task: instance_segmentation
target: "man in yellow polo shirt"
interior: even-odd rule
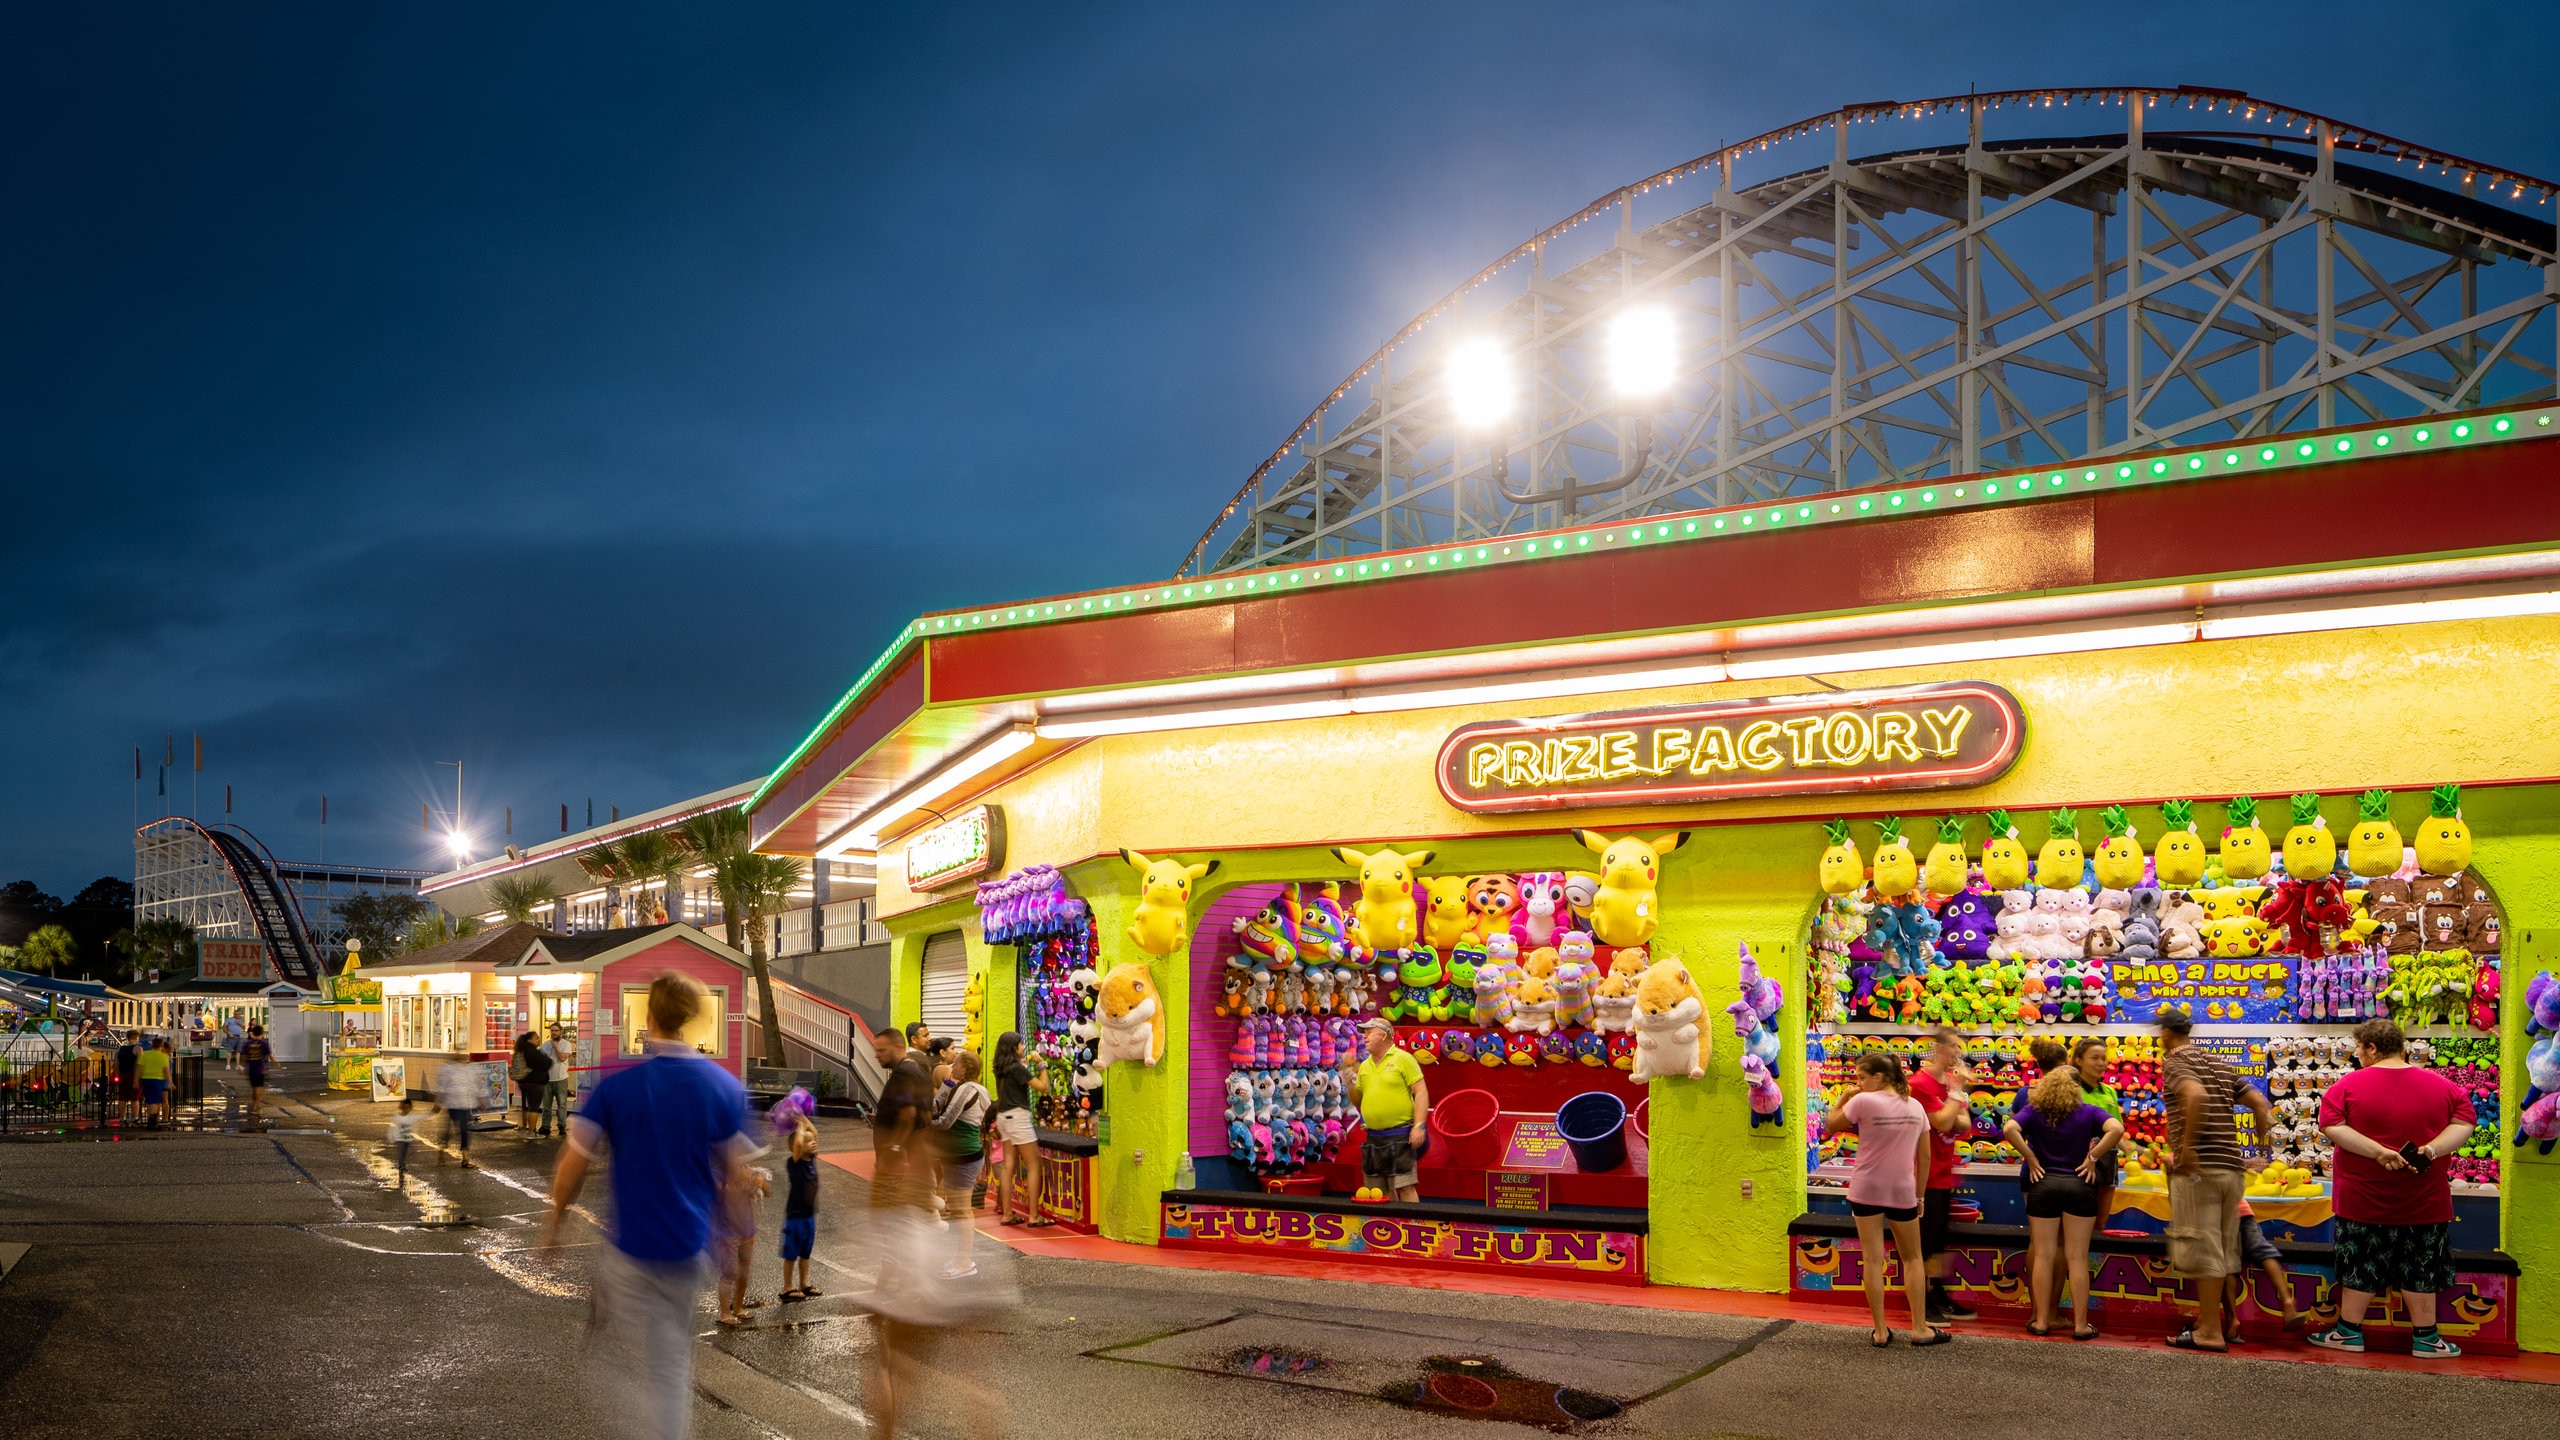
[[[156,1128],[172,1114],[169,1102],[169,1085],[172,1055],[165,1037],[154,1036],[147,1039],[137,1058],[139,1088],[148,1124]]]
[[[1362,1022],[1361,1029],[1367,1052],[1365,1058],[1346,1056],[1342,1064],[1346,1086],[1356,1094],[1367,1138],[1362,1149],[1363,1180],[1403,1202],[1419,1201],[1417,1161],[1428,1145],[1429,1090],[1413,1055],[1397,1047],[1393,1025],[1374,1015]]]

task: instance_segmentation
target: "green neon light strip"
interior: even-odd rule
[[[971,630],[1015,628],[1138,610],[1159,611],[1278,591],[1340,585],[1451,568],[1526,563],[1560,556],[1906,515],[2005,505],[2103,487],[2118,489],[2380,458],[2406,450],[2464,448],[2560,434],[2560,409],[2476,413],[2325,433],[2119,456],[2062,467],[1991,473],[1784,500],[1768,507],[1738,507],[1331,562],[1324,562],[995,608],[927,614],[911,623],[747,801],[750,810],[809,754],[876,679],[914,642]]]

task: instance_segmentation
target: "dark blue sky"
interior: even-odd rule
[[[325,790],[332,857],[423,864],[417,805],[466,759],[475,813],[514,806],[520,841],[557,833],[558,803],[639,811],[753,775],[776,760],[914,612],[1168,574],[1222,500],[1326,389],[1406,318],[1488,259],[1596,194],[1734,139],[1849,102],[2018,85],[2195,83],[2240,88],[2537,174],[2559,173],[2547,22],[2530,6],[1475,5],[1098,7],[596,6],[577,18],[496,7],[17,7],[0,19],[0,272],[7,287],[0,387],[6,558],[0,565],[0,874],[68,890],[130,867],[131,747],[207,736],[206,814],[235,786],[238,819],[288,858],[311,853]]]

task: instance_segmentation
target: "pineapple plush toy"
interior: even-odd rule
[[[2162,807],[2165,829],[2153,850],[2153,865],[2156,877],[2162,886],[2194,886],[2204,877],[2207,853],[2194,823],[2192,802],[2182,799],[2166,801]]]
[[[2060,889],[2078,887],[2082,881],[2085,857],[2076,833],[2076,811],[2064,807],[2049,814],[2049,837],[2040,849],[2035,866],[2035,879],[2042,889]]]
[[[2289,799],[2292,823],[2286,834],[2283,847],[2287,874],[2298,879],[2311,880],[2329,875],[2336,866],[2337,844],[2318,808],[2318,796],[2314,794],[2296,794]]]
[[[2372,879],[2392,875],[2403,862],[2403,839],[2390,817],[2390,791],[2370,788],[2359,799],[2359,822],[2350,833],[2348,847],[2349,868],[2356,875]]]
[[[2426,873],[2436,875],[2458,875],[2470,862],[2472,847],[2471,834],[2461,814],[2459,785],[2446,784],[2435,786],[2430,795],[2431,813],[2418,829],[2415,846],[2419,866]]]
[[[1931,894],[1945,897],[1955,896],[1965,889],[1968,878],[1968,863],[1964,848],[1964,822],[1961,816],[1950,815],[1941,818],[1939,840],[1931,848],[1922,869],[1922,882]]]
[[[2265,875],[2271,866],[2269,838],[2257,822],[2257,802],[2253,796],[2236,796],[2227,803],[2227,824],[2223,833],[2220,859],[2223,874],[2231,880],[2251,880]]]
[[[2127,811],[2122,805],[2110,805],[2100,814],[2109,836],[2100,847],[2093,863],[2096,877],[2103,890],[2128,891],[2138,886],[2143,878],[2144,856]]]
[[[2338,848],[2320,813],[2316,794],[2299,794],[2290,798],[2292,824],[2284,840],[2285,875],[2260,910],[2260,916],[2272,933],[2266,951],[2308,957],[2326,957],[2354,924],[2354,911],[2344,898],[2344,882],[2334,874]]]
[[[1982,861],[1983,880],[1986,887],[1996,892],[2023,889],[2029,880],[2029,858],[2013,822],[2006,810],[1994,810],[1985,817],[1991,831],[1984,847]]]
[[[1877,896],[1887,902],[1898,903],[1909,900],[1918,884],[1918,864],[1912,852],[1909,840],[1902,834],[1900,818],[1889,818],[1880,823],[1877,849],[1873,864],[1873,880]]]
[[[1825,825],[1829,845],[1821,857],[1818,870],[1821,887],[1827,894],[1842,895],[1854,893],[1863,885],[1865,878],[1864,866],[1845,819],[1834,819]]]

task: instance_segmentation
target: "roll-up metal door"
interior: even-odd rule
[[[963,1004],[968,978],[968,958],[965,939],[959,930],[932,935],[926,943],[922,966],[922,995],[921,1016],[935,1036],[959,1040],[966,1031],[966,1017]]]

